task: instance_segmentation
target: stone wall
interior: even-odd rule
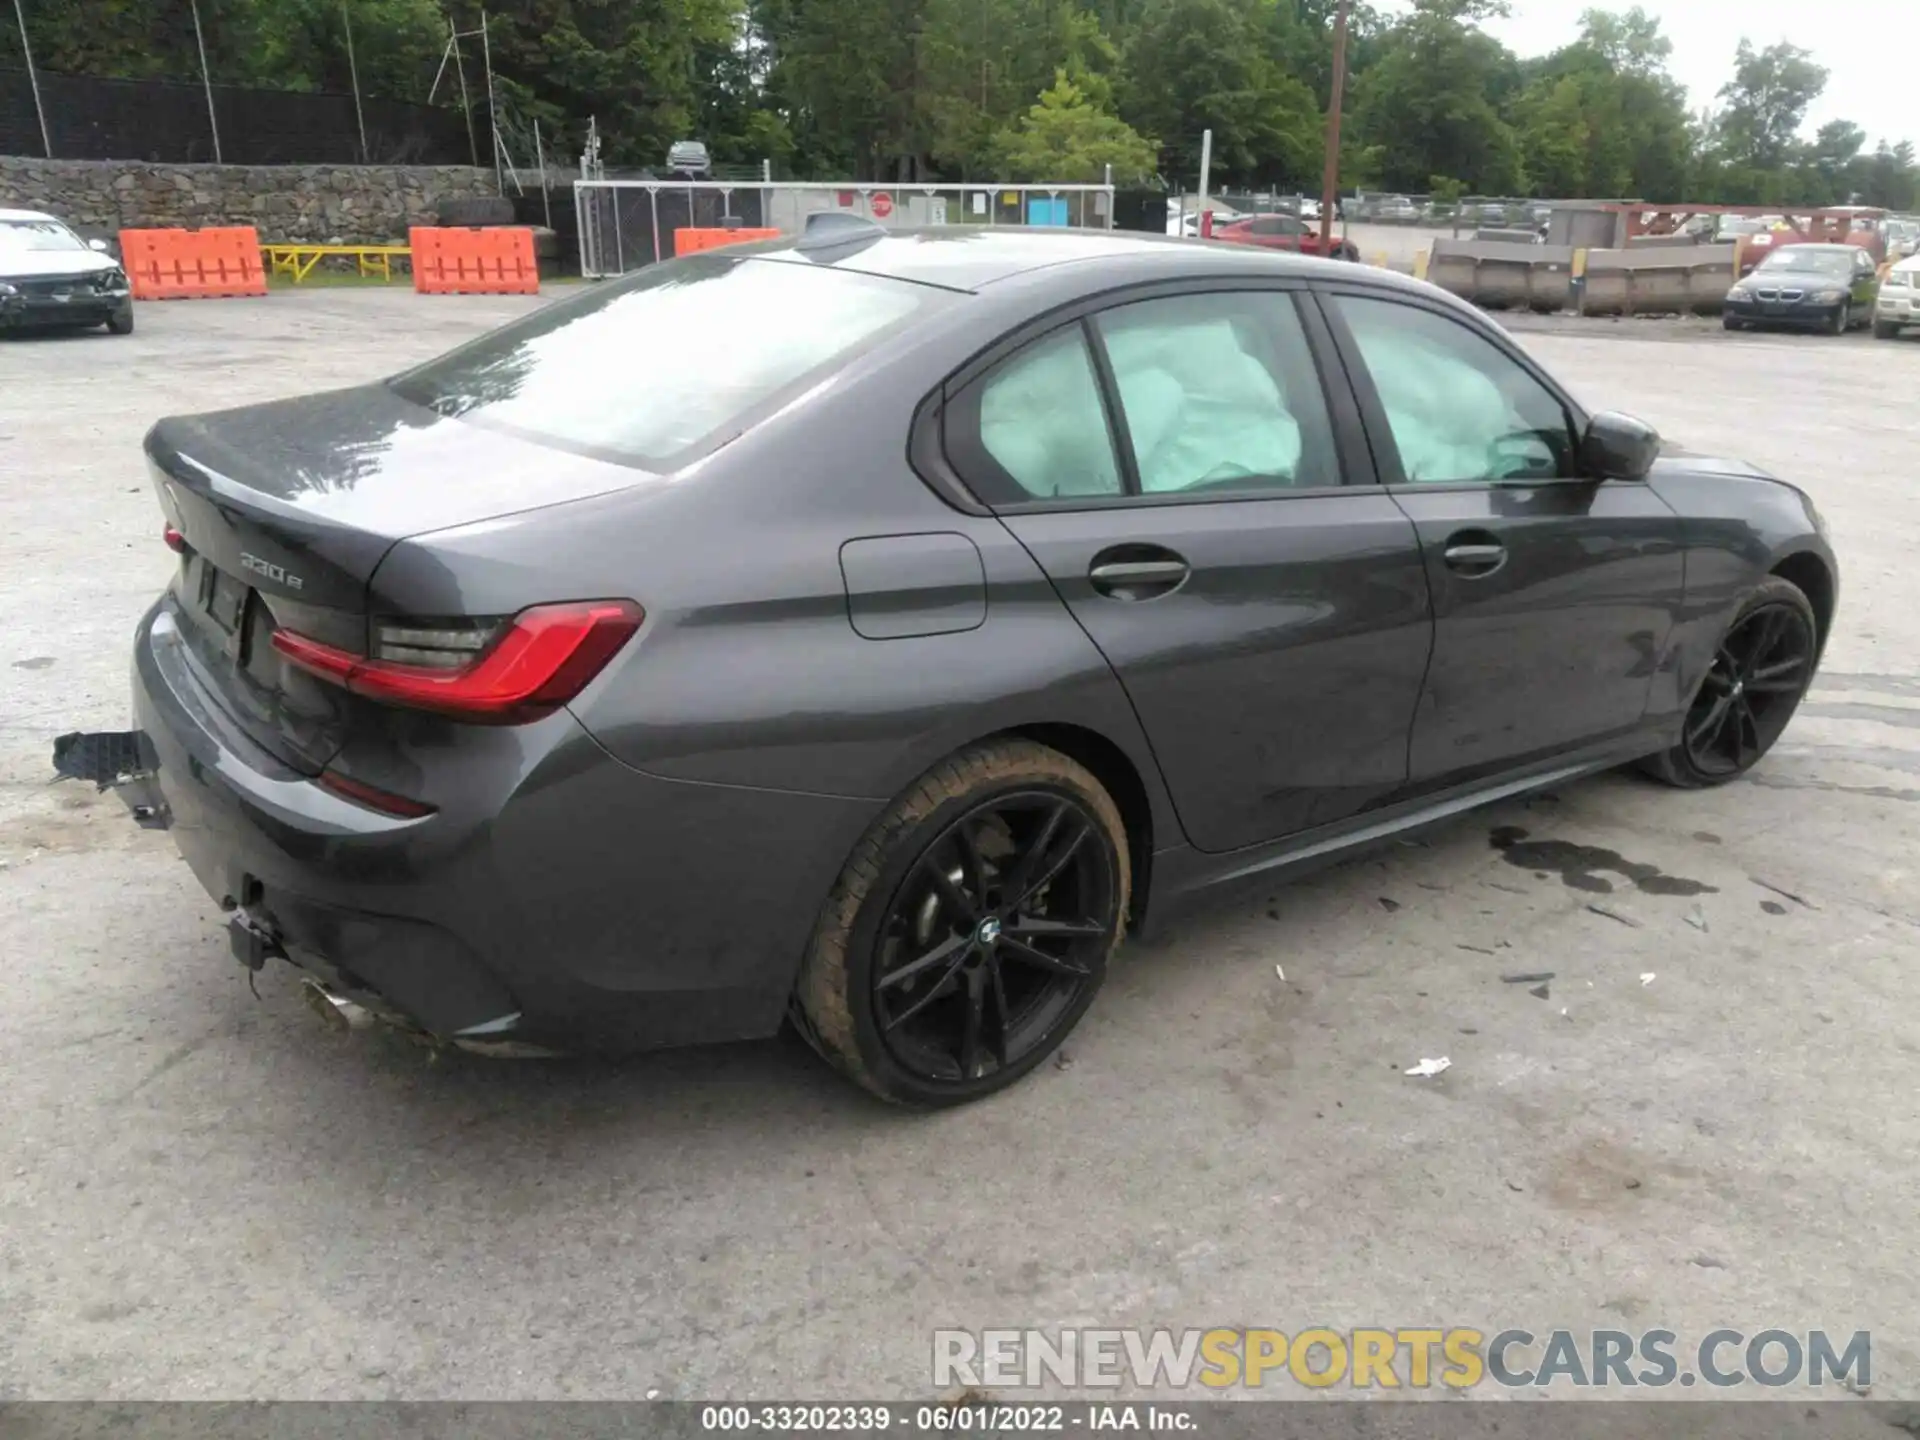
[[[48,211],[90,234],[129,228],[252,224],[263,240],[350,243],[404,242],[409,224],[433,223],[436,206],[444,200],[497,194],[492,170],[447,166],[392,167],[167,165],[135,162],[53,160],[0,156],[0,206]]]

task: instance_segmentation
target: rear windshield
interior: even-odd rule
[[[853,357],[959,295],[935,288],[807,264],[758,262],[708,254],[663,263],[534,312],[389,382],[398,395],[434,410],[578,453],[654,469],[671,469],[727,442]]]

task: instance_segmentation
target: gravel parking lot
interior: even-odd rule
[[[789,1040],[601,1065],[427,1057],[393,1035],[323,1030],[284,966],[263,973],[255,999],[207,901],[164,836],[135,829],[113,797],[47,783],[53,736],[124,725],[128,636],[171,568],[137,446],[153,418],[366,379],[431,354],[532,302],[340,290],[141,307],[135,336],[0,342],[0,1332],[0,1397],[926,1397],[934,1326],[1443,1325],[1872,1330],[1876,1396],[1920,1397],[1920,1036],[1911,983],[1920,952],[1920,455],[1920,344],[1725,335],[1700,327],[1528,321],[1524,340],[1591,405],[1634,410],[1692,448],[1747,456],[1807,485],[1829,519],[1844,570],[1839,622],[1818,686],[1777,751],[1748,782],[1692,795],[1613,775],[1490,812],[1288,889],[1254,889],[1132,945],[1060,1064],[986,1105],[926,1118],[874,1105]],[[1700,883],[1697,896],[1643,892],[1646,866]],[[1523,826],[1540,846],[1495,850],[1493,827]],[[1502,973],[1556,971],[1545,1002]],[[1453,1066],[1436,1080],[1401,1073],[1439,1055]]]

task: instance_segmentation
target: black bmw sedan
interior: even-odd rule
[[[133,303],[126,273],[99,242],[87,243],[55,217],[35,211],[0,209],[0,330],[82,328],[104,326],[114,334],[129,334],[134,326]]]
[[[68,772],[116,782],[147,824],[168,824],[250,967],[285,958],[340,995],[448,1044],[615,1048],[764,1036],[791,1018],[827,1059],[884,1098],[934,1106],[987,1095],[1040,1064],[1086,1012],[1128,927],[1226,881],[1294,872],[1477,806],[1630,761],[1683,790],[1741,776],[1776,742],[1812,677],[1837,604],[1836,562],[1808,497],[1742,463],[1663,454],[1652,430],[1619,414],[1588,412],[1491,322],[1432,287],[1351,264],[1187,241],[1076,232],[854,229],[694,255],[590,288],[395,378],[332,393],[159,422],[146,445],[176,575],[133,637],[134,732],[66,737],[55,759]]]
[[[1723,326],[1729,330],[1770,327],[1813,328],[1836,336],[1872,321],[1878,289],[1876,264],[1867,250],[1853,245],[1801,243],[1776,247],[1752,271],[1728,290],[1724,303]]]

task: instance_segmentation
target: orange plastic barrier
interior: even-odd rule
[[[782,232],[776,228],[677,228],[674,232],[674,256],[683,256],[706,250],[747,242],[780,238]]]
[[[130,229],[120,231],[122,261],[135,300],[154,300],[267,295],[266,280],[256,228],[244,227],[211,227],[195,231],[180,229]]]
[[[522,227],[457,228],[453,227],[415,227],[409,231],[414,288],[420,294],[539,294],[539,277],[531,228]]]

